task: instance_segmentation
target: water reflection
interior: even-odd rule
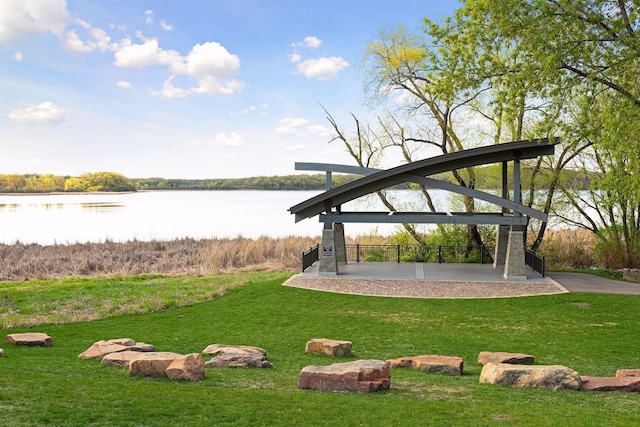
[[[115,202],[88,202],[84,203],[80,203],[81,208],[88,211],[97,212],[105,212],[114,211],[125,207],[125,203]]]

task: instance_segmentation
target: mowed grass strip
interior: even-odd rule
[[[640,400],[638,394],[567,392],[492,386],[478,383],[481,367],[476,363],[478,352],[487,350],[530,353],[538,364],[563,364],[585,375],[614,375],[616,369],[640,367],[637,334],[640,323],[639,296],[577,294],[486,300],[432,300],[368,297],[318,292],[280,286],[288,274],[273,275],[256,273],[248,281],[207,302],[150,313],[115,316],[87,322],[6,329],[5,333],[32,331],[49,333],[55,346],[48,348],[29,348],[3,344],[7,357],[0,360],[0,425],[120,425],[124,426],[203,425],[251,426],[256,425],[403,425],[533,426],[580,425],[628,426],[640,424]],[[76,356],[97,340],[125,337],[154,344],[158,350],[182,353],[200,352],[211,343],[255,345],[264,348],[275,369],[207,369],[207,380],[192,383],[188,382],[130,377],[125,368],[103,367],[95,360],[80,360]],[[319,392],[297,389],[297,379],[304,365],[327,364],[361,358],[384,359],[421,354],[457,355],[465,359],[465,375],[455,377],[402,369],[392,370],[391,390],[373,394]],[[353,341],[354,358],[332,358],[303,354],[307,340],[322,337]]]
[[[201,277],[187,276],[177,277],[158,275],[144,275],[125,277],[93,278],[72,278],[0,283],[0,317],[3,329],[12,327],[67,323],[99,319],[117,315],[138,314],[162,310],[204,302],[221,296],[230,289],[260,280],[289,277],[291,273],[246,272],[242,273]]]

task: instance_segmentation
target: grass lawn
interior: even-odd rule
[[[562,364],[584,375],[613,376],[618,368],[640,368],[640,296],[577,294],[486,300],[427,300],[352,296],[297,289],[280,286],[290,273],[254,273],[240,277],[250,284],[233,287],[225,294],[216,290],[214,299],[181,308],[174,298],[169,309],[143,314],[128,314],[81,322],[4,329],[2,333],[45,332],[53,338],[52,348],[30,348],[1,343],[7,356],[0,359],[0,426],[56,425],[65,426],[201,426],[312,425],[379,426],[384,425],[491,426],[500,425],[539,426],[545,425],[618,426],[640,425],[640,395],[520,389],[480,384],[477,354],[485,350],[534,354],[537,364]],[[200,352],[212,343],[253,345],[264,348],[275,369],[207,368],[205,381],[191,382],[131,377],[125,368],[101,366],[98,361],[78,359],[77,355],[98,340],[126,337],[156,345],[157,350],[184,353]],[[465,361],[465,375],[456,377],[402,369],[392,369],[391,390],[372,394],[321,392],[297,389],[297,380],[303,366],[355,360],[303,354],[306,342],[313,337],[352,340],[355,358],[383,359],[426,354],[461,356]],[[29,283],[0,285],[0,316],[23,305],[40,309],[29,302],[46,291],[46,281],[32,289]],[[165,281],[187,293],[193,278],[153,277],[160,289]],[[145,280],[133,278],[121,279],[117,295]],[[77,298],[67,292],[49,294],[49,298]],[[221,279],[203,277],[200,284]],[[51,286],[63,286],[65,281],[51,281]],[[141,296],[154,294],[151,286]],[[65,305],[49,300],[49,306]],[[95,287],[84,292],[94,296]],[[82,286],[91,288],[92,279]]]

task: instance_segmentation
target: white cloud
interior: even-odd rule
[[[20,52],[16,52],[13,56],[16,61],[21,61],[23,58],[23,54]]]
[[[303,145],[295,145],[291,146],[285,147],[285,151],[300,151],[304,149],[306,147]]]
[[[260,115],[268,115],[267,111],[269,107],[270,106],[266,103],[262,103],[257,106],[256,105],[252,105],[249,107],[239,111],[240,112],[234,111],[235,110],[230,111],[230,116],[245,115],[252,114],[257,112]]]
[[[300,54],[296,53],[292,53],[290,56],[290,62],[295,63],[297,63],[301,61],[302,57]]]
[[[95,50],[99,50],[103,52],[108,51],[114,51],[118,49],[118,43],[113,43],[108,35],[103,29],[97,28],[93,28],[90,23],[77,19],[76,22],[79,26],[87,32],[91,40],[85,41],[82,40],[75,29],[68,30],[63,38],[65,48],[71,51],[79,53],[84,53],[91,52]]]
[[[115,54],[115,66],[125,68],[142,68],[153,65],[166,65],[179,64],[182,60],[179,52],[172,50],[164,50],[159,47],[158,42],[156,39],[148,40],[141,44],[134,44],[131,39],[124,39],[121,43],[119,48]]]
[[[152,10],[146,10],[144,14],[146,19],[146,23],[150,25],[153,24],[154,20],[154,14]]]
[[[229,135],[223,133],[217,134],[215,138],[215,143],[218,145],[228,147],[236,147],[240,146],[244,144],[244,139],[238,132],[233,132]]]
[[[177,87],[173,85],[172,80],[176,77],[173,74],[169,79],[164,82],[163,87],[161,91],[154,91],[150,93],[154,96],[158,96],[164,98],[170,99],[181,98],[185,98],[189,95],[188,91]]]
[[[337,78],[337,74],[344,69],[349,66],[348,62],[341,58],[333,56],[335,57],[323,57],[316,59],[307,59],[297,65],[297,70],[309,79],[330,80]]]
[[[304,40],[304,45],[308,47],[315,48],[319,47],[321,45],[322,41],[316,37],[314,36],[306,36]]]
[[[281,136],[302,136],[314,134],[325,136],[329,136],[330,132],[322,125],[312,125],[307,119],[301,118],[283,118],[280,122],[278,127],[273,130],[273,134]]]
[[[24,124],[55,125],[59,125],[68,119],[68,115],[64,109],[50,102],[44,102],[38,105],[15,110],[8,114],[9,118],[19,123]]]
[[[117,81],[117,86],[121,88],[127,89],[132,87],[132,85],[130,82],[124,81],[119,81],[118,83]]]
[[[299,42],[293,44],[293,47],[298,47],[315,48],[319,47],[322,43],[322,40],[321,40],[314,36],[308,36],[303,39],[303,41]]]
[[[171,25],[167,23],[163,20],[160,21],[161,28],[165,31],[173,31],[174,29],[175,28]]]
[[[120,48],[115,54],[115,65],[124,68],[142,68],[153,65],[167,66],[174,75],[166,81],[161,92],[154,92],[154,94],[167,98],[185,97],[194,94],[230,94],[239,92],[245,87],[244,83],[230,78],[233,74],[237,73],[240,67],[239,56],[230,54],[223,46],[215,42],[210,42],[195,45],[187,56],[182,56],[178,51],[161,49],[156,39],[145,40],[143,44],[135,44],[129,39],[125,39],[121,44]],[[172,85],[171,80],[177,75],[184,75],[194,78],[199,85],[188,88],[180,88]]]
[[[66,0],[27,1],[23,0],[2,0],[0,3],[0,43],[10,42],[24,35],[33,34],[38,34],[49,32],[59,36],[63,35],[66,24],[69,19],[69,14],[66,8]]]

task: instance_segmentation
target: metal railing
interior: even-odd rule
[[[525,247],[525,264],[530,267],[535,271],[539,273],[543,277],[545,277],[545,261],[544,256],[540,255],[533,251]]]
[[[354,244],[356,245],[346,245],[347,261],[362,262],[360,261],[379,262],[426,262],[449,263],[492,263],[493,259],[491,254],[493,251],[484,246],[478,248],[471,246],[416,245],[370,245]]]
[[[308,268],[312,266],[313,264],[319,260],[319,244],[315,245],[307,250],[302,252],[302,273]]]

